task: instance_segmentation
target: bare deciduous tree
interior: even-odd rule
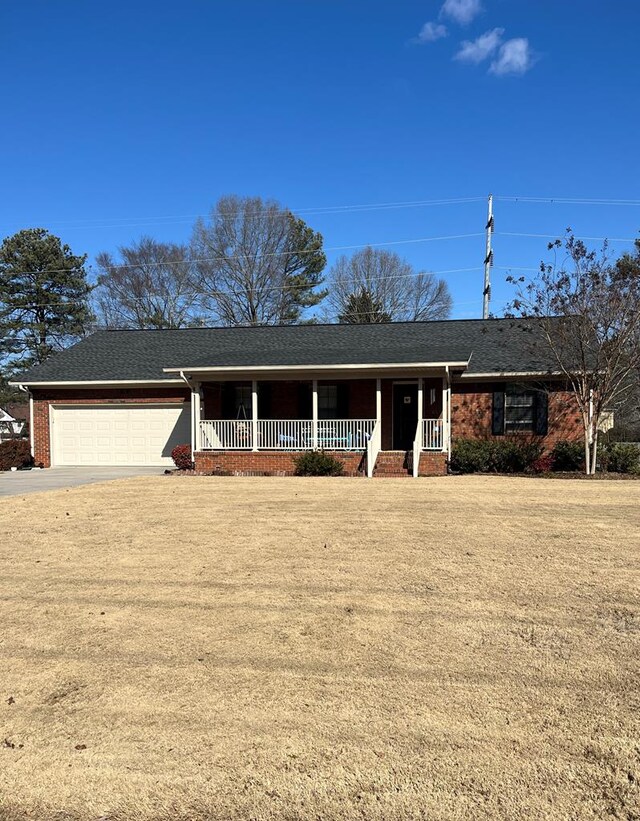
[[[205,293],[207,302],[216,318],[225,325],[266,325],[295,323],[301,319],[304,309],[318,304],[326,294],[315,289],[321,284],[326,258],[322,250],[322,236],[277,203],[256,198],[229,196],[220,199],[213,210],[209,221],[200,220],[195,224],[192,245],[198,287]]]
[[[383,316],[386,321],[415,321],[445,319],[450,315],[452,300],[446,283],[427,272],[418,272],[405,260],[395,253],[368,247],[348,257],[342,256],[337,260],[330,273],[328,301],[332,318],[339,318],[353,313],[354,299],[357,303],[359,295],[365,294],[372,305],[377,317]],[[366,321],[361,310],[359,314],[361,321]]]
[[[591,474],[596,470],[599,427],[604,415],[621,407],[636,388],[640,366],[640,243],[636,247],[635,255],[625,255],[615,263],[610,260],[606,243],[600,253],[590,250],[568,230],[564,241],[557,240],[549,245],[549,250],[565,249],[566,257],[561,263],[541,264],[539,275],[533,279],[507,277],[519,289],[507,313],[528,317],[536,317],[545,343],[557,365],[558,370],[570,386],[580,411],[584,432],[586,473]]]
[[[99,324],[109,328],[179,328],[197,323],[200,295],[192,282],[190,253],[187,246],[160,242],[148,237],[142,237],[138,242],[118,249],[120,261],[116,262],[108,252],[99,253],[96,259],[99,270],[98,284],[94,296]]]

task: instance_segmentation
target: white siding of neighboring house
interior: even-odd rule
[[[15,419],[5,411],[0,408],[0,441],[6,439],[13,438],[20,435],[23,430],[25,425],[24,421]]]

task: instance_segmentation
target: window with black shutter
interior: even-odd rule
[[[546,435],[548,428],[548,397],[545,391],[530,389],[520,384],[506,385],[504,392],[495,392],[493,404],[493,435],[510,434],[524,432]]]

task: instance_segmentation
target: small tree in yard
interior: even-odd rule
[[[588,249],[583,242],[575,238],[569,228],[565,239],[549,243],[549,250],[566,250],[566,259],[560,264],[541,264],[539,275],[530,282],[522,278],[507,277],[518,288],[517,295],[508,308],[507,314],[537,319],[534,327],[539,327],[545,344],[575,397],[583,423],[586,474],[593,474],[596,469],[598,449],[598,431],[603,415],[623,405],[630,393],[637,389],[640,369],[640,242],[636,242],[635,253],[625,255],[616,262],[610,260],[606,243],[600,252]]]

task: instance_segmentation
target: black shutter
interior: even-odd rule
[[[312,387],[310,383],[306,382],[300,382],[298,385],[298,411],[300,419],[312,419]]]
[[[258,414],[260,419],[271,419],[271,390],[272,386],[270,382],[260,382],[258,385]]]
[[[546,436],[548,432],[548,395],[546,391],[538,391],[536,394],[534,431],[537,435]]]
[[[493,396],[492,425],[492,435],[503,435],[505,431],[504,418],[505,395],[504,391],[494,391]]]
[[[337,396],[336,419],[345,419],[349,418],[349,382],[337,382]]]
[[[221,403],[222,407],[222,419],[234,419],[236,416],[235,391],[235,387],[234,383],[226,382],[222,386],[222,399]]]

